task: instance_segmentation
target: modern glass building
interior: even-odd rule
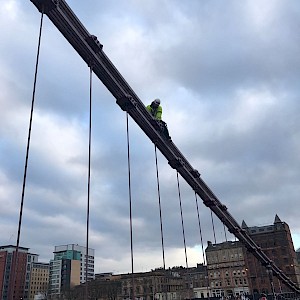
[[[91,280],[95,279],[94,270],[94,254],[95,250],[91,248],[88,249],[88,253],[87,254],[86,247],[78,245],[79,244],[67,244],[69,245],[65,245],[55,246],[54,256],[58,258],[61,257],[69,259],[80,260],[80,283],[82,283],[86,282],[86,277],[85,279],[86,271],[86,261],[88,264],[88,281]]]
[[[69,244],[67,245],[55,246],[54,259],[50,261],[49,288],[49,294],[51,297],[67,292],[75,286],[85,282],[86,280],[86,261],[88,264],[88,280],[94,279],[94,250],[89,248],[87,254],[86,247],[80,246],[76,244]]]

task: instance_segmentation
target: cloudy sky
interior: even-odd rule
[[[272,224],[276,215],[289,224],[296,249],[300,247],[299,199],[300,191],[300,118],[299,84],[300,72],[300,4],[298,0],[190,1],[87,0],[83,1],[68,0],[69,5],[90,33],[96,35],[104,47],[104,51],[146,106],[153,99],[159,97],[163,105],[163,119],[167,122],[173,141],[239,223],[245,220],[248,226],[259,226]],[[46,262],[53,257],[54,246],[71,243],[86,245],[89,100],[89,68],[45,15],[44,20],[23,213],[20,245],[40,255],[39,261]],[[0,106],[0,245],[16,243],[37,48],[40,14],[29,0],[0,0]],[[131,272],[130,249],[128,180],[126,133],[126,116],[98,78],[93,76],[92,144],[89,246],[96,250],[95,272]],[[162,266],[162,255],[155,164],[154,146],[135,123],[129,119],[131,159],[134,271],[145,271]],[[166,266],[185,265],[184,253],[176,175],[162,155],[158,155]],[[180,177],[181,196],[189,267],[203,261],[194,193]],[[205,247],[208,240],[214,241],[210,212],[199,199],[201,225]],[[226,240],[223,225],[214,217],[217,242]],[[227,238],[234,239],[227,231]]]

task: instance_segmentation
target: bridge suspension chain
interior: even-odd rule
[[[29,0],[41,11],[46,9],[45,13],[53,23],[60,31],[87,64],[93,61],[94,65],[93,71],[115,98],[121,109],[127,112],[158,148],[168,161],[171,167],[177,170],[186,181],[201,198],[204,204],[212,210],[215,214],[226,226],[231,233],[235,235],[258,260],[265,266],[269,266],[277,277],[286,285],[299,294],[300,290],[298,286],[279,269],[275,264],[252,239],[249,235],[239,224],[228,211],[227,207],[221,203],[218,198],[200,177],[200,173],[190,165],[188,161],[175,145],[173,142],[166,142],[159,132],[159,125],[148,112],[144,104],[125,80],[103,51],[103,46],[94,35],[90,34],[67,4],[65,0]]]

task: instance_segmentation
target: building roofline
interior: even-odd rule
[[[69,244],[56,245],[53,247],[65,247],[72,246],[72,247],[76,246],[84,248],[86,248],[86,246],[81,245],[73,243]],[[88,247],[89,250],[94,250],[95,252],[95,249],[93,248]],[[69,248],[68,250],[70,250]],[[71,250],[73,250],[72,248]]]
[[[14,245],[2,245],[1,247],[0,245],[0,250],[5,250],[5,248],[16,248],[14,249],[18,248]],[[23,247],[19,246],[18,249],[28,250],[31,248]]]

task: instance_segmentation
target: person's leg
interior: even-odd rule
[[[170,137],[167,125],[164,121],[161,121],[163,125],[163,135],[165,136],[167,140],[171,140],[171,137]]]

